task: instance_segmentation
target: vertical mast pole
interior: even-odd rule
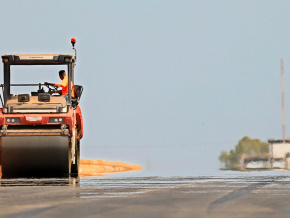
[[[10,64],[6,63],[4,63],[4,103],[5,105],[10,96]]]
[[[281,75],[282,91],[282,135],[284,145],[285,143],[285,128],[286,130],[285,123],[285,110],[284,95],[284,63],[282,58],[281,61]]]

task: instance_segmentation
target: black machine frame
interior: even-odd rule
[[[68,79],[68,84],[74,83],[74,70],[76,59],[75,55],[51,54],[25,54],[23,55],[18,54],[14,55],[2,55],[2,61],[4,65],[4,91],[3,90],[4,106],[11,95],[10,91],[10,87],[15,85],[11,83],[10,74],[11,76],[11,71],[10,66],[13,65],[67,65]],[[68,85],[68,95],[67,104],[71,106],[72,100],[71,96],[72,90],[70,85]],[[21,86],[37,86],[40,84],[21,84]],[[39,85],[44,85],[43,83]]]

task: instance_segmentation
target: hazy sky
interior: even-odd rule
[[[290,136],[290,94],[289,86],[290,82],[290,1],[229,1],[172,1],[168,0],[160,1],[153,0],[135,1],[79,1],[67,0],[31,1],[1,1],[0,10],[0,54],[27,53],[73,53],[70,43],[72,36],[77,39],[76,47],[78,52],[75,83],[85,86],[80,106],[84,114],[85,130],[84,137],[81,143],[81,158],[111,160],[142,165],[145,170],[137,175],[199,175],[214,174],[219,168],[218,156],[221,150],[230,150],[244,135],[265,140],[270,138],[281,139],[282,133],[280,59],[284,58],[285,65],[286,115],[287,136]],[[58,82],[57,68],[46,69],[35,68],[31,70],[37,73],[37,82],[51,81]],[[28,69],[17,68],[17,73],[12,75],[12,80],[30,81]],[[1,76],[0,83],[4,82]],[[0,68],[1,75],[4,71]]]

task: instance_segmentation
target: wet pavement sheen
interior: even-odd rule
[[[290,177],[286,176],[230,176],[228,177],[138,177],[116,178],[85,177],[77,178],[21,179],[0,179],[0,217],[28,216],[43,217],[59,216],[84,217],[189,217],[197,216],[206,217],[217,217],[232,216],[245,217],[250,216],[257,217],[290,216]]]

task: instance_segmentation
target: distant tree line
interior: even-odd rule
[[[246,136],[245,135],[238,143],[235,147],[235,148],[230,150],[229,152],[225,151],[222,151],[219,157],[220,161],[223,165],[222,169],[227,170],[239,170],[240,168],[241,160],[242,156],[252,156],[261,157],[265,156],[270,153],[269,152],[269,147],[268,143],[260,141],[259,139],[252,139]]]

